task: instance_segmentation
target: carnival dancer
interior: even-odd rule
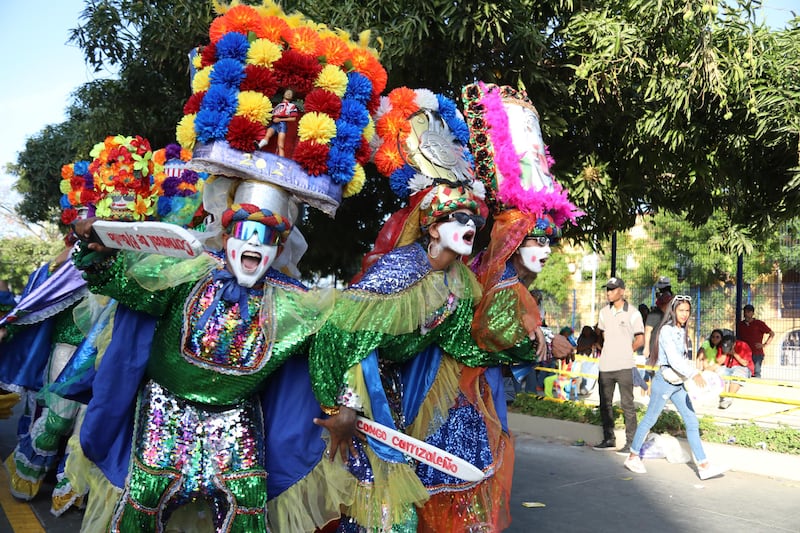
[[[303,381],[282,378],[287,369],[291,376],[302,375],[308,341],[324,319],[329,303],[322,291],[308,291],[300,282],[273,268],[288,256],[296,260],[304,242],[292,225],[297,200],[333,215],[343,197],[360,191],[370,150],[364,134],[372,126],[369,109],[376,107],[387,76],[372,50],[299,15],[287,16],[271,1],[258,8],[243,5],[221,6],[223,14],[212,23],[209,43],[194,56],[193,92],[176,133],[181,146],[193,150],[192,168],[215,175],[205,186],[204,207],[209,214],[207,252],[195,260],[173,260],[153,256],[138,260],[127,252],[108,255],[94,244],[78,256],[93,289],[114,295],[133,310],[158,316],[136,409],[131,457],[123,492],[110,523],[112,531],[160,531],[175,509],[194,498],[207,502],[217,531],[313,531],[339,515],[340,505],[352,503],[352,476],[340,466],[324,460],[322,429],[311,421],[323,413],[311,394],[311,410],[302,391],[312,392],[308,368]],[[304,99],[306,115],[298,122],[299,144],[290,159],[254,150],[272,117],[270,99],[281,85],[295,88],[295,98]],[[277,498],[269,498],[276,481],[283,491]],[[90,230],[88,222],[77,229],[85,239]],[[220,251],[213,235],[221,235]]]
[[[496,485],[511,476],[502,460],[501,428],[491,393],[483,377],[483,365],[498,363],[497,355],[478,349],[468,331],[480,292],[474,277],[461,259],[470,256],[477,231],[484,225],[486,215],[481,184],[474,182],[467,148],[468,130],[453,101],[427,90],[398,88],[383,99],[375,127],[379,135],[375,162],[380,172],[389,177],[393,192],[410,199],[408,205],[390,217],[363,263],[362,274],[339,296],[331,318],[316,336],[311,351],[311,365],[328,368],[316,389],[319,401],[338,415],[321,422],[332,431],[331,453],[349,457],[349,467],[360,479],[354,505],[347,509],[339,531],[418,530],[449,531],[456,520],[473,530],[498,530],[498,512],[492,496]],[[349,438],[348,424],[357,412],[463,458],[485,473],[483,481],[465,481],[421,463],[399,451],[390,449],[368,436],[366,443]],[[443,493],[447,508],[419,506]]]
[[[462,91],[466,122],[470,128],[470,146],[475,158],[476,177],[486,186],[488,206],[492,215],[491,237],[487,248],[479,254],[473,265],[483,289],[483,295],[477,307],[472,325],[472,334],[478,345],[485,350],[511,353],[523,360],[536,361],[547,348],[558,360],[568,356],[575,351],[564,335],[542,335],[540,309],[529,289],[551,254],[551,248],[560,238],[562,225],[573,222],[580,213],[552,177],[539,125],[539,116],[526,94],[506,87],[478,83],[468,85]],[[499,495],[496,505],[509,514],[510,474],[504,493]],[[485,372],[493,387],[502,388],[502,379],[498,367]],[[507,463],[513,464],[513,446],[509,443],[505,449]],[[509,436],[504,410],[499,409],[505,435]]]

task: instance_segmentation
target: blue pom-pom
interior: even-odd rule
[[[229,32],[222,37],[216,44],[216,52],[218,60],[225,59],[232,59],[244,65],[250,45],[248,38],[240,33],[234,32]]]
[[[66,209],[72,207],[71,203],[69,201],[68,197],[66,194],[62,195],[59,202],[61,210],[62,209]]]
[[[73,169],[74,175],[79,176],[83,176],[88,173],[89,167],[89,162],[85,161],[79,161],[74,163]]]
[[[457,120],[448,121],[448,125],[449,125],[452,132],[455,137],[461,144],[466,145],[468,144],[470,134],[469,129],[465,122],[455,119]]]
[[[437,94],[436,97],[439,104],[439,112],[446,122],[450,123],[456,116],[456,107],[454,102],[450,99],[440,94]]]
[[[372,83],[367,77],[360,73],[356,72],[350,72],[348,75],[348,83],[344,97],[346,99],[351,98],[356,100],[364,105],[367,105],[371,98],[372,90]]]
[[[333,145],[329,151],[328,162],[328,174],[335,184],[343,185],[351,181],[355,168],[356,163],[354,154],[352,150],[345,150],[340,147]]]
[[[157,205],[157,211],[159,218],[164,218],[168,214],[169,214],[172,209],[172,197],[159,197]]]
[[[201,104],[201,110],[207,110],[226,114],[231,117],[235,114],[238,104],[237,91],[222,86],[212,86],[208,91]]]
[[[353,99],[343,99],[342,102],[340,117],[349,123],[363,130],[367,125],[369,121],[369,113],[365,105]]]
[[[390,187],[395,194],[400,198],[406,198],[410,195],[410,191],[408,184],[415,174],[415,171],[410,166],[406,164],[392,173],[390,177],[389,176]]]
[[[245,76],[244,65],[236,60],[227,58],[219,60],[215,63],[209,77],[212,89],[216,85],[221,85],[234,90],[238,90],[241,82]]]
[[[224,139],[227,132],[227,126],[230,120],[231,116],[221,112],[201,109],[198,113],[195,119],[195,130],[198,141],[202,143],[207,143],[211,141]]]
[[[360,147],[361,143],[362,129],[357,127],[354,125],[349,123],[342,117],[336,121],[336,136],[332,141],[331,145],[336,146],[342,150],[347,150],[354,152]]]

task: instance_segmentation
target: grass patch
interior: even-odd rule
[[[728,444],[758,449],[764,449],[780,453],[800,455],[800,430],[785,426],[774,428],[761,427],[753,423],[747,423],[728,425],[718,424],[713,417],[704,416],[699,419],[701,438],[707,442]],[[559,401],[530,394],[520,393],[509,407],[510,411],[528,415],[598,425],[602,425],[600,414],[596,407],[581,402]],[[670,410],[664,410],[651,431],[686,438],[685,427],[678,413]],[[615,427],[625,428],[621,408],[614,406]],[[647,409],[637,407],[637,418],[641,421]]]

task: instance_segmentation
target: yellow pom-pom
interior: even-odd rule
[[[361,191],[365,182],[365,172],[362,166],[356,163],[354,174],[350,182],[346,184],[343,190],[343,197],[346,198],[356,195]]]
[[[193,93],[195,93],[208,90],[210,86],[210,74],[213,67],[209,66],[197,71],[192,81],[192,89]]]
[[[335,121],[330,117],[322,113],[312,112],[304,115],[300,120],[298,126],[298,135],[301,141],[314,141],[320,144],[327,144],[336,134],[336,128]]]
[[[338,67],[333,65],[326,65],[319,74],[315,82],[315,86],[330,91],[340,98],[344,96],[347,86],[348,79],[344,71]]]
[[[281,57],[282,53],[280,46],[267,39],[257,39],[251,44],[247,54],[246,62],[254,65],[266,67],[271,67],[273,63]]]
[[[202,66],[202,56],[199,52],[193,55],[191,60],[192,62],[192,66],[193,66],[195,70],[200,70]]]
[[[363,132],[363,136],[369,143],[375,135],[375,124],[372,117],[370,116],[367,124]]]
[[[194,148],[196,141],[196,137],[194,125],[196,114],[190,114],[183,116],[176,128],[176,138],[179,144],[184,148],[190,150]]]
[[[261,124],[265,124],[270,120],[272,109],[272,104],[270,100],[260,92],[252,91],[241,91],[238,96],[238,105],[236,115],[243,116],[254,122]]]

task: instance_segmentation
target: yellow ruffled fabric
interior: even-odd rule
[[[347,509],[345,514],[352,517],[362,526],[369,530],[374,528],[380,531],[388,530],[394,524],[403,524],[408,518],[408,511],[411,505],[420,506],[430,497],[412,467],[405,463],[389,463],[382,460],[366,445],[365,452],[373,469],[374,479],[373,483],[358,483],[355,488],[353,503]],[[347,384],[363,403],[364,417],[373,418],[366,384],[360,364],[352,367],[346,374]],[[387,511],[392,512],[387,516]]]
[[[448,356],[444,356],[434,381],[426,397],[422,403],[419,411],[413,423],[408,426],[407,433],[417,439],[424,440],[438,431],[443,423],[447,420],[450,408],[454,405],[459,392],[459,382],[462,365]]]
[[[352,506],[357,480],[346,469],[338,453],[333,462],[322,456],[317,466],[303,479],[281,494],[267,503],[268,512],[267,516],[269,527],[276,532],[314,532],[332,521],[340,518],[341,506]]]
[[[106,530],[112,516],[115,505],[121,494],[122,490],[112,485],[97,466],[85,457],[79,443],[79,437],[76,433],[70,439],[68,445],[72,448],[65,464],[65,476],[70,479],[74,492],[81,494],[86,494],[86,507],[81,528],[81,532],[91,533]]]
[[[153,292],[178,286],[191,281],[195,281],[203,277],[220,265],[221,261],[209,254],[204,253],[193,259],[184,259],[169,257],[153,254],[145,254],[129,252],[121,252],[126,254],[125,262],[128,266],[127,275],[136,281],[146,290]]]

